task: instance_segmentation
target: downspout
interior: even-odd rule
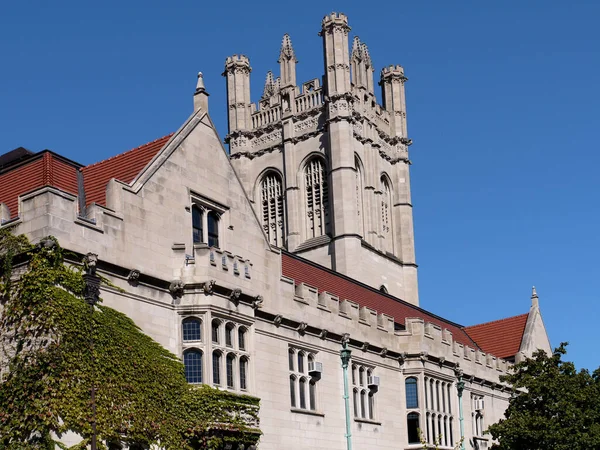
[[[347,446],[347,450],[352,450],[351,428],[349,399],[348,378],[348,368],[351,357],[351,351],[348,347],[349,339],[349,334],[345,333],[342,337],[342,350],[340,351],[340,355],[342,363],[343,372],[344,392],[345,413],[346,423],[346,432],[345,434]]]
[[[457,387],[459,404],[459,411],[460,433],[460,439],[461,437],[460,446],[460,450],[465,450],[464,437],[464,427],[463,404],[462,400],[465,384],[463,380],[463,373],[462,369],[456,368],[455,372],[458,379],[457,383]]]

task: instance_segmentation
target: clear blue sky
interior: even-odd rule
[[[407,85],[409,135],[415,141],[411,148],[413,198],[421,306],[464,325],[473,324],[528,312],[531,286],[537,285],[544,320],[553,346],[569,340],[569,357],[580,367],[600,367],[598,324],[600,305],[599,169],[600,39],[598,25],[600,1],[404,1],[374,2],[304,1],[299,3],[176,1],[26,1],[1,3],[0,14],[0,154],[21,145],[35,151],[48,148],[84,164],[100,160],[176,130],[190,113],[197,72],[204,71],[212,116],[222,136],[226,131],[224,79],[220,76],[226,55],[242,52],[251,58],[253,99],[259,98],[267,69],[275,69],[282,34],[290,33],[299,61],[298,81],[322,76],[321,43],[317,35],[322,17],[333,10],[347,13],[353,32],[367,43],[377,69],[389,64],[402,64],[410,80]]]

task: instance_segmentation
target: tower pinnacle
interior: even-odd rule
[[[275,94],[276,88],[276,83],[274,79],[272,71],[268,71],[266,77],[265,84],[262,97],[263,99],[268,98]]]
[[[281,63],[283,59],[294,60],[294,62],[297,62],[293,48],[290,36],[286,33],[283,37],[282,42],[278,63]]]
[[[296,85],[296,65],[297,61],[290,37],[287,33],[283,37],[278,63],[280,64],[280,68],[281,88],[292,87]]]
[[[533,286],[532,289],[532,293],[531,297],[532,303],[532,307],[538,307],[539,305],[539,299],[535,286]]]

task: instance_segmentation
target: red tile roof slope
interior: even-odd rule
[[[31,191],[44,186],[52,186],[77,196],[77,166],[64,161],[58,156],[48,151],[42,151],[21,164],[8,168],[4,173],[0,173],[0,203],[5,203],[10,210],[11,218],[15,218],[19,214],[18,207],[18,197]]]
[[[82,169],[84,176],[84,184],[87,204],[96,203],[106,206],[106,188],[109,181],[113,178],[117,179],[125,183],[131,183],[139,173],[165,145],[173,134],[170,134],[163,137],[126,152],[97,163],[87,166]]]
[[[528,314],[524,314],[512,317],[472,326],[465,327],[465,330],[468,334],[486,353],[490,353],[501,358],[508,358],[516,355],[519,351],[528,316]]]
[[[339,274],[333,272],[297,256],[282,252],[282,275],[294,279],[297,284],[302,282],[317,288],[319,292],[327,291],[337,296],[342,300],[347,299],[380,312],[394,317],[395,322],[404,325],[406,318],[421,318],[425,321],[433,323],[452,332],[454,340],[470,347],[477,348],[476,344],[465,332],[462,326],[438,317],[422,309],[401,300],[393,298]]]

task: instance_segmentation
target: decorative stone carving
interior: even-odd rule
[[[348,333],[344,333],[342,336],[341,341],[342,345],[344,348],[348,346],[349,344],[350,338],[350,334]]]
[[[171,294],[174,298],[178,298],[182,297],[184,292],[185,284],[182,280],[174,280],[170,283],[169,290]]]
[[[388,349],[384,347],[381,351],[380,354],[381,357],[385,358],[388,352]]]
[[[280,315],[276,315],[273,320],[275,326],[278,327],[281,325],[283,319],[282,315],[278,314]]]
[[[233,289],[230,295],[230,301],[236,306],[238,306],[240,301],[241,293],[242,295],[242,291],[240,288],[236,288],[234,289]]]
[[[406,352],[402,352],[398,357],[398,361],[400,366],[403,366],[406,361],[408,357],[408,353]]]
[[[52,249],[56,247],[56,243],[53,239],[48,236],[40,240],[38,244],[37,243],[38,248],[48,249],[48,250]]]
[[[216,284],[216,280],[212,280],[212,279],[203,283],[203,288],[205,295],[211,295],[213,292],[214,287]]]
[[[301,322],[299,325],[297,331],[298,329],[299,334],[304,335],[308,326],[309,325],[305,322]]]
[[[420,358],[423,363],[425,363],[428,359],[428,352],[424,351],[420,353]]]
[[[137,285],[141,274],[139,270],[135,269],[133,270],[131,270],[127,278],[129,283],[133,285]]]
[[[95,275],[98,258],[98,255],[90,252],[85,255],[83,259],[84,269],[88,275]]]
[[[310,129],[318,125],[319,119],[318,117],[313,117],[311,118],[301,122],[296,123],[294,126],[294,131],[297,132],[301,132],[305,130]]]
[[[319,337],[324,340],[325,339],[326,339],[328,334],[328,330],[324,329],[320,332]]]
[[[363,352],[366,352],[368,350],[370,343],[368,342],[364,342],[361,349],[362,349]]]
[[[445,357],[440,357],[439,360],[439,364],[440,368],[442,367],[446,359]]]
[[[253,309],[258,309],[262,307],[262,304],[264,300],[262,296],[261,295],[257,295],[253,301],[252,304]]]

